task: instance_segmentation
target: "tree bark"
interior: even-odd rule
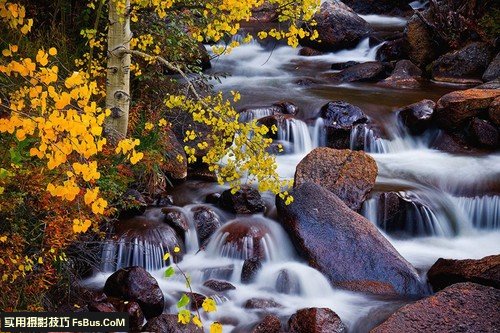
[[[110,0],[109,2],[108,52],[106,90],[106,107],[111,110],[111,114],[108,118],[105,127],[106,135],[113,140],[118,140],[125,137],[127,133],[130,99],[130,74],[131,56],[128,52],[130,49],[130,42],[132,35],[130,28],[130,0]],[[125,12],[119,12],[117,5],[117,1],[123,1],[125,4]]]

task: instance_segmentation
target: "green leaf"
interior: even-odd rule
[[[164,276],[167,278],[168,278],[174,275],[175,273],[175,271],[173,267],[171,266],[169,267],[165,270]]]
[[[180,299],[177,304],[177,308],[181,308],[185,306],[190,302],[190,298],[185,294],[184,293]]]

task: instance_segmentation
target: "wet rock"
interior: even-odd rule
[[[485,82],[494,80],[499,78],[500,76],[500,53],[498,53],[491,63],[489,65],[483,75],[482,78]]]
[[[409,49],[408,41],[404,38],[400,38],[395,40],[384,43],[378,50],[376,56],[376,60],[383,62],[398,61],[407,58]]]
[[[175,314],[162,314],[158,316],[149,320],[143,328],[141,332],[167,333],[189,333],[198,332],[203,333],[203,329],[198,327],[192,323],[187,324],[183,324],[178,322],[178,316]]]
[[[291,115],[275,114],[276,115],[267,116],[259,119],[258,122],[260,125],[264,125],[269,129],[271,129],[273,126],[277,128],[285,128],[286,126],[286,121],[294,119],[295,118]],[[267,137],[277,140],[278,138],[278,133],[277,131],[273,132],[271,130],[267,133]]]
[[[495,125],[500,126],[500,97],[497,97],[490,105],[488,110],[488,114],[489,118]]]
[[[431,124],[431,120],[436,104],[433,100],[423,100],[422,101],[406,106],[396,111],[398,119],[412,134],[420,134],[424,132]]]
[[[438,58],[432,65],[432,76],[434,80],[443,82],[460,83],[482,83],[482,76],[491,60],[492,56],[491,49],[487,43],[475,42],[469,44],[462,49],[450,52]]]
[[[363,202],[374,185],[378,170],[376,163],[373,158],[363,152],[347,150],[338,150],[322,147],[315,149],[310,153],[298,164],[296,169],[294,186],[298,187],[304,183],[311,182],[318,184],[335,194],[348,206],[354,210],[359,210]]]
[[[280,271],[276,280],[275,288],[279,293],[290,294],[299,294],[300,292],[300,285],[298,279],[294,276],[290,274],[288,270],[284,269]]]
[[[470,121],[468,129],[469,136],[472,143],[480,147],[493,148],[497,148],[499,141],[499,132],[498,127],[485,120],[474,117]]]
[[[379,85],[396,88],[416,88],[420,86],[422,71],[415,65],[411,61],[407,60],[402,60],[397,62],[394,70],[392,74],[387,78],[379,83]]]
[[[200,309],[202,309],[202,305],[204,301],[207,298],[204,295],[197,293],[186,292],[185,294],[189,297],[190,301],[189,307],[192,311],[196,311]],[[182,297],[182,294],[179,294],[178,298]]]
[[[260,6],[256,8],[252,9],[252,14],[249,19],[251,23],[252,22],[263,23],[272,22],[276,21],[278,18],[278,5],[269,3],[269,1],[264,1],[264,3]]]
[[[300,78],[294,81],[294,85],[295,84],[299,86],[305,86],[305,87],[317,84],[320,84],[324,82],[322,81],[314,78],[308,77],[303,77],[305,78]]]
[[[221,198],[219,202],[219,206],[223,209],[231,212],[237,214],[251,214],[260,213],[265,211],[265,203],[260,194],[256,189],[250,186],[246,185],[242,185],[238,191],[233,194],[231,189],[226,190],[222,193]]]
[[[495,98],[500,96],[500,90],[490,89],[467,89],[469,90],[456,91],[446,94],[439,99],[436,106],[435,114],[435,118],[438,124],[444,128],[449,129],[458,128],[464,125],[467,120],[471,118],[482,114],[488,112],[488,108]]]
[[[291,316],[288,322],[290,333],[343,333],[347,332],[347,328],[342,322],[339,316],[333,311],[327,308],[305,308],[299,310]]]
[[[262,262],[260,258],[254,257],[255,258],[246,259],[244,262],[242,269],[241,278],[241,282],[247,284],[253,282],[262,267]]]
[[[409,4],[413,1],[409,0],[365,0],[361,1],[357,0],[344,0],[343,2],[350,7],[355,11],[360,14],[377,14],[393,16],[405,16],[413,11]]]
[[[170,127],[166,126],[161,129],[163,135],[161,137],[161,143],[163,150],[165,153],[165,157],[160,165],[160,169],[166,174],[170,177],[174,179],[184,179],[187,177],[188,169],[187,160],[183,145],[179,141]],[[184,158],[180,159],[176,157],[179,155]],[[208,65],[210,62],[208,59]]]
[[[111,303],[107,302],[100,302],[98,303],[90,303],[88,306],[89,311],[94,312],[106,313],[113,312],[117,312],[117,309]]]
[[[304,56],[317,56],[322,55],[325,53],[320,51],[319,51],[315,49],[308,47],[304,47],[299,50],[299,55]]]
[[[324,188],[314,183],[304,183],[292,189],[291,194],[295,201],[287,206],[278,195],[276,202],[280,222],[289,235],[298,253],[307,260],[310,266],[319,270],[330,280],[333,285],[355,291],[366,292],[382,295],[422,296],[428,292],[428,287],[421,281],[417,272],[394,248],[387,239],[386,240],[373,223],[353,211],[340,200],[336,195]]]
[[[138,191],[134,189],[129,189],[122,195],[122,207],[120,211],[119,218],[124,219],[130,218],[141,215],[146,211],[147,205],[146,201],[142,194]]]
[[[227,223],[220,229],[221,234],[228,234],[224,239],[224,252],[231,257],[243,259],[255,258],[266,259],[266,250],[263,246],[262,239],[271,232],[270,231],[265,220],[254,217],[235,219]]]
[[[261,309],[276,308],[280,308],[283,306],[272,299],[262,298],[252,298],[248,300],[244,303],[244,308],[249,309]]]
[[[475,87],[477,89],[500,89],[500,78],[497,78],[497,79],[487,82]]]
[[[217,205],[220,199],[221,195],[221,193],[215,192],[216,193],[211,193],[206,196],[205,198],[205,202],[208,203],[212,204]]]
[[[345,69],[338,73],[325,74],[324,77],[329,79],[335,83],[356,82],[376,82],[387,78],[390,72],[388,65],[378,61],[372,61],[351,66]]]
[[[459,135],[455,133],[451,132],[447,132],[441,131],[439,134],[430,145],[431,149],[435,149],[453,154],[457,154],[468,155],[472,153],[481,153],[474,149]]]
[[[343,70],[358,64],[360,63],[356,61],[349,61],[347,62],[339,63],[335,63],[331,65],[331,69],[334,70]]]
[[[349,137],[349,149],[354,150],[362,150],[368,152],[376,151],[377,140],[381,138],[387,138],[384,132],[380,127],[373,123],[368,123],[366,124],[359,124],[353,127]]]
[[[316,28],[319,34],[318,40],[312,41],[306,38],[300,41],[301,45],[310,47],[321,51],[328,52],[342,49],[355,47],[363,38],[367,37],[372,30],[369,24],[355,13],[352,9],[345,5],[341,1],[335,0],[326,0],[321,6],[320,10],[315,14],[313,19],[317,22]]]
[[[166,207],[161,210],[164,215],[163,221],[175,230],[181,235],[184,235],[189,228],[188,218],[187,217],[181,208],[177,207]]]
[[[159,315],[163,312],[164,304],[164,296],[155,278],[143,268],[135,266],[133,267],[123,268],[112,274],[106,281],[104,288],[106,295],[119,298],[130,301],[134,301],[139,304],[146,318],[152,318]]]
[[[282,114],[295,115],[298,111],[299,110],[298,106],[291,102],[287,101],[280,101],[273,104],[271,105],[274,107],[280,108],[279,109]]]
[[[203,278],[204,280],[213,279],[223,279],[227,280],[231,279],[232,276],[234,271],[234,266],[235,265],[231,264],[229,265],[214,267],[206,268],[202,269],[203,274]]]
[[[136,331],[140,331],[145,319],[142,310],[137,302],[133,301],[125,301],[120,299],[114,298],[109,298],[109,302],[113,304],[117,311],[118,312],[123,312],[129,314],[129,331],[132,332]]]
[[[157,207],[161,207],[172,206],[174,202],[173,196],[168,194],[162,193],[157,198],[155,202],[155,206]]]
[[[218,215],[211,209],[205,206],[198,206],[191,209],[193,216],[193,220],[197,233],[200,246],[201,245],[205,244],[209,239],[212,235],[222,224]]]
[[[230,283],[226,281],[216,280],[208,280],[203,283],[203,285],[215,291],[222,292],[230,290],[235,290],[236,288],[235,286]]]
[[[280,319],[277,316],[273,315],[266,315],[259,324],[258,324],[252,329],[251,333],[280,333],[282,332],[281,323]]]
[[[345,149],[350,147],[350,139],[351,133],[354,127],[359,124],[366,123],[369,119],[359,107],[358,107],[343,101],[331,101],[323,106],[320,111],[320,115],[324,120],[324,124],[326,132],[326,143],[328,147],[339,149]]]
[[[206,182],[213,182],[211,183],[217,182],[217,176],[215,172],[210,170],[208,164],[202,162],[200,157],[198,156],[198,160],[188,166],[188,179],[191,180],[200,180]]]
[[[500,289],[500,255],[493,255],[477,260],[470,259],[464,260],[456,260],[439,258],[436,262],[430,269],[427,274],[429,281],[432,286],[434,291],[439,291],[453,284],[464,282],[471,282]]]
[[[451,286],[429,297],[407,305],[401,308],[382,324],[371,331],[371,333],[382,333],[403,332],[407,333],[436,332],[446,332],[450,333],[461,332],[495,332],[500,326],[500,318],[498,314],[500,310],[500,290],[491,287],[487,287],[472,283],[459,283]]]
[[[405,31],[409,46],[409,58],[413,63],[422,68],[437,58],[440,52],[439,47],[433,39],[431,32],[427,26],[416,13],[414,14],[407,23]],[[430,14],[428,10],[421,13],[426,19],[430,19]]]
[[[298,111],[298,107],[294,103],[287,101],[280,101],[278,102],[271,104],[273,105],[248,107],[240,110],[240,116],[239,120],[243,122],[247,122],[254,119],[259,119],[275,115],[295,115]]]

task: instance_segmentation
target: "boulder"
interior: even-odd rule
[[[110,313],[108,312],[117,312],[117,310],[110,302],[104,301],[105,302],[94,303],[90,303],[88,306],[88,310],[91,312]]]
[[[211,279],[211,280],[206,281],[202,284],[206,287],[218,292],[222,292],[236,289],[236,287],[230,283],[226,281],[216,280]]]
[[[398,295],[412,297],[419,297],[428,293],[428,288],[421,280],[417,272],[394,248],[386,238],[381,234],[373,223],[353,211],[334,194],[326,189],[314,183],[304,183],[291,190],[294,201],[288,205],[277,195],[276,203],[280,222],[289,235],[297,251],[308,263],[312,267],[317,269],[325,275],[333,285],[350,290],[371,293],[381,295]]]
[[[492,81],[499,78],[500,76],[500,53],[498,53],[491,63],[488,66],[482,77],[483,81],[488,82],[488,81]]]
[[[352,130],[356,125],[368,122],[368,118],[364,112],[358,107],[343,101],[332,101],[321,107],[320,115],[324,120],[324,124],[326,132],[326,145],[329,147],[339,149],[346,149],[350,147],[350,138]]]
[[[287,101],[283,100],[284,101],[279,101],[275,103],[272,104],[273,107],[277,107],[280,111],[280,112],[284,114],[295,115],[299,110],[298,106],[292,102]]]
[[[497,97],[490,105],[488,111],[488,116],[489,118],[495,125],[500,126],[500,97]]]
[[[257,189],[247,185],[242,185],[234,194],[232,189],[225,190],[222,194],[219,202],[219,206],[223,209],[231,212],[237,214],[251,214],[260,213],[265,211],[265,203]]]
[[[283,306],[272,299],[262,298],[252,298],[248,300],[244,303],[244,308],[249,309],[261,309],[276,308],[280,308]]]
[[[485,120],[474,117],[470,121],[468,129],[469,138],[471,143],[478,147],[483,147],[493,149],[498,147],[499,141],[499,132],[498,127]]]
[[[500,255],[493,255],[477,260],[470,259],[462,260],[456,260],[439,258],[436,262],[430,269],[427,274],[429,282],[432,286],[434,291],[439,291],[453,284],[464,282],[471,282],[500,289]]]
[[[160,169],[169,176],[174,179],[185,179],[187,175],[188,168],[186,155],[184,150],[184,146],[180,143],[176,136],[174,132],[170,127],[166,126],[161,129],[161,144],[165,157],[160,165]],[[181,155],[182,159],[177,157]]]
[[[144,322],[144,315],[140,306],[137,302],[133,301],[126,301],[119,299],[113,298],[109,298],[109,302],[113,304],[117,311],[118,312],[123,312],[129,314],[129,332],[136,332],[140,331],[142,326]]]
[[[390,76],[379,83],[379,85],[395,88],[419,88],[420,84],[422,72],[418,67],[408,60],[402,60],[397,62],[395,68],[393,72]]]
[[[278,102],[265,106],[258,106],[248,107],[240,110],[240,115],[239,120],[243,122],[247,122],[254,119],[258,119],[274,115],[295,115],[298,111],[298,107],[294,103],[287,101],[278,101]]]
[[[395,40],[389,41],[383,44],[377,51],[376,60],[383,62],[399,61],[408,57],[409,48],[408,41],[404,38],[400,38]]]
[[[350,7],[355,11],[360,14],[376,14],[392,16],[405,16],[413,11],[409,4],[413,1],[409,0],[365,0],[361,1],[357,0],[345,0],[343,2]]]
[[[325,53],[320,51],[319,51],[310,47],[304,47],[299,50],[299,55],[304,56],[317,56],[322,55]]]
[[[467,45],[461,49],[444,54],[432,63],[432,77],[435,81],[465,84],[476,83],[481,83],[483,74],[488,66],[493,55],[491,49],[488,44],[480,42],[474,42]]]
[[[396,111],[398,119],[412,134],[420,134],[424,132],[431,124],[431,120],[436,104],[433,100],[423,100],[422,101],[406,106]]]
[[[163,221],[175,230],[180,235],[184,235],[189,228],[189,224],[188,219],[181,207],[165,207],[161,210],[164,215]]]
[[[372,61],[353,65],[337,73],[327,73],[322,76],[328,79],[334,83],[357,82],[376,82],[385,79],[390,73],[388,65],[383,63],[379,61]]]
[[[494,288],[471,283],[460,283],[451,286],[429,297],[407,305],[401,308],[387,319],[384,323],[369,332],[374,333],[392,333],[400,332],[411,333],[434,332],[450,333],[461,332],[496,332],[500,324],[500,291]]]
[[[126,219],[141,215],[145,212],[147,207],[147,203],[143,195],[138,191],[134,189],[128,189],[123,195],[121,200],[122,202],[122,208],[119,214],[119,218]]]
[[[212,235],[222,224],[219,217],[215,211],[205,206],[200,205],[192,208],[191,211],[193,214],[193,221],[197,232],[199,243],[202,247],[209,240]]]
[[[296,169],[294,186],[298,187],[304,183],[311,182],[318,184],[335,194],[348,206],[354,210],[359,210],[363,202],[374,186],[378,170],[376,163],[373,158],[363,152],[347,150],[337,150],[325,147],[321,147],[313,150],[298,164]]]
[[[262,260],[268,259],[266,254],[267,250],[262,241],[264,237],[270,233],[270,230],[265,220],[257,217],[250,217],[246,218],[241,218],[233,220],[225,224],[218,232],[225,236],[223,239],[223,252],[228,256],[245,260],[251,258],[258,258]]]
[[[152,318],[159,315],[163,312],[164,304],[164,295],[155,278],[142,267],[134,266],[135,267],[122,268],[111,275],[105,282],[104,291],[106,295],[119,298],[130,301],[134,301],[139,304],[146,318]]]
[[[487,82],[475,87],[477,89],[500,89],[500,78],[497,78],[497,79],[490,81]]]
[[[414,14],[407,23],[405,30],[406,37],[409,45],[409,52],[408,50],[409,60],[421,68],[423,68],[435,59],[440,54],[438,46],[432,37],[432,33],[427,26],[417,14]],[[426,19],[429,19],[430,14],[428,10],[421,13]]]
[[[352,9],[345,5],[341,1],[335,0],[327,0],[322,3],[319,11],[315,14],[313,18],[317,23],[316,29],[319,34],[319,38],[313,41],[306,38],[300,40],[301,45],[313,48],[325,52],[329,52],[347,48],[354,48],[363,38],[367,37],[372,30],[369,24],[355,13]]]
[[[203,329],[198,327],[191,322],[188,324],[183,324],[178,321],[178,316],[175,314],[162,314],[154,318],[150,319],[142,329],[142,332],[165,333],[192,333],[196,332],[203,333]]]
[[[291,115],[277,114],[269,116],[268,116],[258,119],[258,124],[266,126],[269,130],[269,132],[265,135],[268,137],[274,139],[272,140],[277,140],[278,138],[278,131],[270,131],[273,126],[279,129],[282,128],[286,128],[286,124],[287,120],[291,120],[295,118]]]
[[[438,135],[433,141],[430,146],[431,149],[435,149],[453,154],[457,154],[468,155],[472,154],[481,153],[481,151],[479,151],[470,146],[465,140],[462,135],[460,135],[454,132],[449,132],[441,131]]]
[[[277,316],[273,315],[267,315],[252,329],[251,333],[279,333],[283,332],[280,319]]]
[[[360,63],[356,61],[347,61],[349,62],[336,63],[332,64],[331,67],[332,70],[343,70],[358,64]]]
[[[290,333],[343,333],[347,332],[347,328],[342,322],[339,316],[335,312],[328,308],[305,308],[299,310],[291,316],[288,322]]]
[[[241,282],[244,283],[250,283],[254,281],[258,273],[262,267],[262,262],[260,258],[254,257],[255,258],[246,259],[243,264],[241,276]]]
[[[495,99],[495,98],[500,96],[500,90],[494,89],[467,89],[469,90],[456,91],[446,94],[439,99],[436,106],[435,115],[435,119],[440,126],[446,129],[450,129],[459,128],[463,126],[465,122],[473,117],[481,115],[483,113],[487,113],[490,105]]]

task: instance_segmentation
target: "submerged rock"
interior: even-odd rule
[[[212,280],[205,281],[203,284],[204,286],[209,288],[215,291],[221,292],[236,289],[236,287],[230,283],[226,281],[216,280],[210,279]]]
[[[373,158],[363,152],[347,150],[339,150],[323,147],[321,148],[316,148],[300,161],[296,169],[294,186],[297,187],[304,183],[311,182],[318,184],[335,194],[349,207],[354,210],[359,210],[363,202],[374,186],[378,170],[376,163]]]
[[[339,316],[335,312],[328,308],[305,308],[299,310],[291,316],[288,322],[290,333],[343,333],[347,332],[347,328],[342,322]]]
[[[493,255],[477,260],[470,259],[462,260],[456,260],[440,258],[430,269],[427,274],[429,281],[432,286],[434,291],[438,291],[453,284],[464,282],[471,282],[500,289],[500,255]]]
[[[319,34],[319,39],[312,41],[306,38],[300,41],[301,45],[310,47],[321,51],[328,52],[342,49],[355,47],[363,38],[367,37],[372,30],[370,26],[365,20],[360,17],[350,8],[338,0],[327,0],[322,3],[320,10],[315,14],[313,18],[317,23],[316,29]]]
[[[219,217],[215,212],[215,211],[205,206],[198,206],[191,209],[193,216],[193,221],[197,232],[199,243],[201,246],[206,243],[215,232],[222,224]]]
[[[278,195],[276,203],[279,215],[279,220],[289,235],[298,253],[308,261],[309,265],[323,273],[330,280],[333,285],[351,290],[383,295],[401,295],[415,297],[419,297],[428,293],[428,288],[421,280],[414,267],[405,260],[383,236],[378,230],[373,223],[351,210],[333,193],[314,183],[304,183],[292,189],[291,194],[295,201],[287,206]]]
[[[244,308],[249,309],[259,309],[276,308],[280,308],[283,306],[272,299],[264,298],[252,298],[248,300],[244,303]]]
[[[146,318],[152,318],[159,315],[163,312],[164,304],[164,295],[155,278],[142,267],[135,266],[133,267],[123,268],[112,274],[106,281],[104,288],[106,295],[119,298],[130,301],[134,301],[139,304]]]
[[[254,257],[255,258],[246,259],[243,264],[241,276],[241,282],[244,283],[250,283],[254,281],[257,275],[262,267],[262,262],[260,258]]]
[[[429,297],[407,305],[401,308],[382,324],[369,332],[374,333],[399,333],[444,332],[448,333],[463,332],[495,332],[500,325],[500,291],[491,287],[487,287],[472,283],[460,283],[451,286]]]

